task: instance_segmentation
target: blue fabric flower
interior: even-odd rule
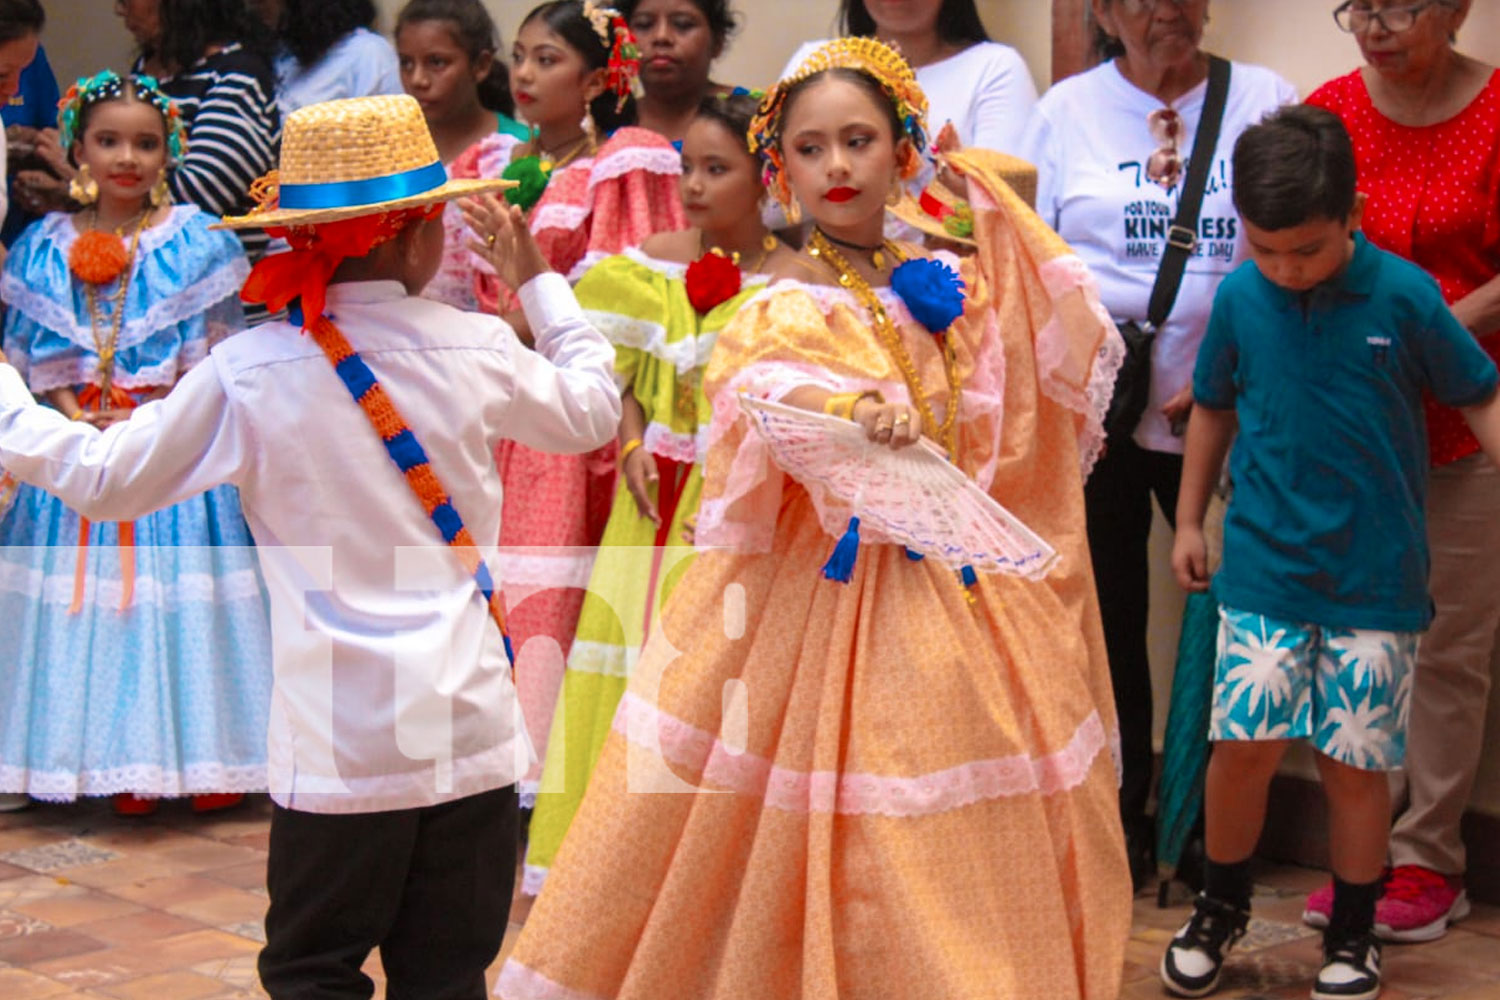
[[[965,300],[964,284],[957,272],[941,262],[930,258],[914,258],[904,262],[892,272],[891,286],[915,319],[933,334],[943,334],[963,312]]]

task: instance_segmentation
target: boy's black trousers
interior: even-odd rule
[[[271,824],[267,882],[271,901],[266,919],[267,943],[257,963],[263,987],[274,1000],[366,1000],[373,994],[373,983],[360,969],[373,948],[380,950],[389,1000],[488,1000],[484,972],[497,956],[506,930],[515,875],[518,822],[517,794],[514,785],[438,805],[397,811],[330,815],[275,808]]]

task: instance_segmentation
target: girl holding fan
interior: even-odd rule
[[[132,523],[92,525],[43,491],[22,485],[0,530],[0,686],[9,693],[0,720],[0,789],[54,799],[116,793],[121,811],[146,812],[155,804],[131,796],[195,795],[199,809],[235,801],[205,793],[238,793],[265,788],[265,740],[271,675],[268,624],[252,543],[233,488],[221,487]],[[130,418],[135,408],[163,396],[217,342],[245,325],[238,293],[249,269],[238,239],[208,229],[211,218],[192,206],[172,205],[167,173],[186,153],[182,118],[153,78],[103,72],[74,86],[64,99],[59,131],[79,170],[71,193],[84,207],[74,214],[53,213],[23,233],[6,261],[0,295],[8,303],[3,348],[33,391],[61,412],[102,429]]]
[[[975,252],[957,267],[882,238],[886,199],[919,169],[927,101],[902,57],[875,39],[842,39],[820,48],[766,97],[752,130],[778,200],[799,199],[814,223],[806,252],[776,271],[773,284],[740,309],[719,336],[703,382],[713,408],[693,561],[635,669],[580,809],[497,987],[503,998],[690,996],[707,1000],[1017,996],[1097,1000],[1118,997],[1130,919],[1130,894],[1110,747],[1118,730],[1085,543],[1082,480],[1103,446],[1102,417],[1123,349],[1086,269],[1000,178],[995,153],[963,149],[945,157],[973,212]],[[945,528],[959,500],[989,510],[1001,503],[1058,557],[1005,567],[976,539],[989,531]],[[854,465],[892,473],[925,466],[928,504],[894,490],[867,502]],[[761,419],[776,406],[830,461],[802,472]],[[839,475],[833,459],[856,455]]]

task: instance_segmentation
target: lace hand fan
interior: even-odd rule
[[[899,451],[869,440],[863,428],[851,421],[742,395],[739,404],[770,448],[778,467],[807,486],[814,483],[851,505],[853,518],[878,536],[961,571],[968,568],[981,573],[1007,573],[1037,580],[1046,574],[1056,558],[1056,551],[952,464],[935,443],[925,438]]]

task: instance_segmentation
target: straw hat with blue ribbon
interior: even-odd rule
[[[257,182],[259,207],[248,215],[225,217],[216,227],[231,229],[311,226],[365,215],[402,210],[514,187],[515,182],[499,179],[449,180],[417,101],[408,95],[354,98],[314,104],[293,112],[285,119],[279,170]]]

